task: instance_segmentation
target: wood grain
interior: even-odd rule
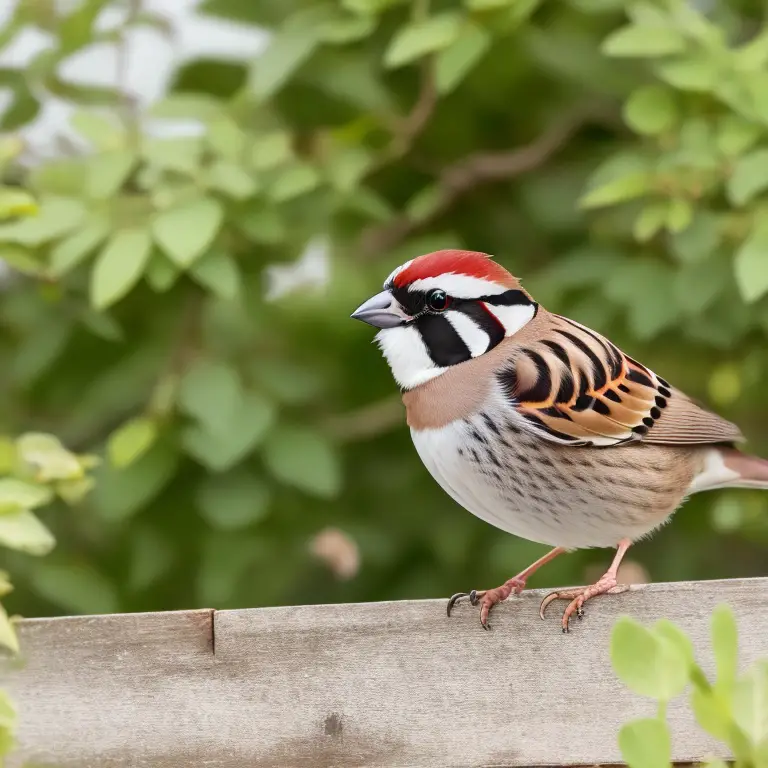
[[[715,604],[727,602],[738,615],[742,666],[768,654],[768,579],[648,585],[590,602],[586,618],[567,636],[560,632],[558,610],[542,623],[536,613],[543,592],[531,591],[494,609],[491,633],[481,630],[476,609],[462,604],[448,620],[444,601],[429,601],[288,607],[231,611],[202,611],[27,620],[20,624],[22,661],[3,661],[0,684],[9,688],[20,709],[19,751],[9,765],[19,766],[23,759],[45,765],[83,768],[220,766],[224,768],[337,768],[378,767],[459,768],[620,763],[615,734],[625,720],[653,713],[654,703],[631,694],[616,679],[608,659],[611,623],[623,612],[648,623],[664,616],[678,623],[690,634],[705,669],[712,669],[708,619]],[[674,760],[681,763],[725,754],[694,727],[685,696],[670,706]]]

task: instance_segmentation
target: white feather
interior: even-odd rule
[[[449,295],[457,298],[472,299],[486,295],[496,295],[504,293],[510,289],[504,285],[488,280],[460,274],[446,273],[439,276],[414,280],[408,287],[408,291],[426,291],[437,288],[441,289]]]
[[[505,329],[505,335],[510,336],[516,333],[528,323],[533,317],[535,313],[535,307],[532,305],[515,305],[507,306],[485,303],[485,307],[501,322]]]
[[[477,357],[487,351],[490,342],[490,338],[487,333],[480,328],[469,316],[457,311],[447,311],[445,316],[454,328],[469,350],[472,357]]]
[[[447,369],[436,365],[430,357],[421,336],[416,327],[411,325],[381,330],[376,336],[376,340],[391,369],[393,375],[399,386],[408,389],[415,387],[445,372]]]
[[[383,284],[385,289],[394,279],[397,275],[409,267],[413,262],[413,260],[409,260],[392,271]]]
[[[694,478],[688,489],[689,495],[702,491],[731,486],[736,487],[735,481],[739,479],[740,474],[726,466],[721,452],[715,449],[709,449],[706,455],[704,468]]]

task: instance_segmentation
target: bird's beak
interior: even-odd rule
[[[351,318],[360,320],[376,328],[385,329],[396,327],[402,325],[410,318],[405,314],[397,301],[389,291],[382,291],[365,302],[352,313]]]

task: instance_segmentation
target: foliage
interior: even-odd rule
[[[761,4],[715,2],[707,18],[682,2],[491,0],[205,0],[200,13],[272,33],[267,48],[251,61],[205,58],[180,64],[164,97],[143,111],[120,79],[108,87],[72,81],[67,66],[98,46],[123,49],[137,26],[163,41],[175,33],[166,20],[132,3],[83,0],[71,5],[20,2],[0,38],[8,46],[24,28],[43,29],[53,42],[25,68],[0,70],[12,99],[0,122],[3,195],[21,212],[35,200],[36,216],[0,223],[0,255],[13,272],[2,277],[0,304],[0,420],[6,433],[53,432],[71,449],[107,457],[77,515],[49,519],[60,547],[45,561],[9,557],[17,584],[13,606],[26,614],[239,606],[438,595],[499,582],[540,548],[500,534],[455,506],[427,476],[411,445],[394,385],[366,330],[347,316],[401,261],[433,248],[460,245],[496,254],[545,305],[597,328],[685,390],[743,424],[757,451],[768,449],[768,412],[763,383],[768,375],[768,264],[762,254],[768,90]],[[764,494],[739,492],[694,500],[673,526],[636,550],[654,579],[759,574],[768,527]],[[73,106],[70,133],[41,150],[22,133],[50,95]],[[344,532],[360,572],[335,579],[334,558],[312,543],[328,527]],[[605,554],[585,552],[554,562],[541,576],[550,583],[582,581],[586,565]]]
[[[55,545],[54,537],[33,511],[50,504],[57,498],[70,505],[79,503],[90,490],[94,479],[86,473],[98,463],[96,456],[76,455],[68,451],[55,436],[41,433],[26,433],[15,439],[0,435],[0,545],[30,555],[39,556],[48,554]],[[0,690],[0,761],[11,750],[16,722],[16,712],[5,690]],[[18,654],[19,646],[13,622],[4,607],[0,604],[0,646]],[[0,571],[0,597],[4,597],[14,590],[7,571]]]
[[[659,705],[657,717],[636,720],[624,725],[619,734],[619,743],[624,761],[632,768],[662,768],[671,765],[671,739],[666,720],[666,704],[691,685],[690,702],[698,724],[708,734],[724,744],[735,759],[736,765],[745,768],[762,768],[768,764],[768,659],[760,659],[742,674],[738,674],[738,640],[735,619],[729,607],[721,604],[713,613],[711,625],[712,643],[717,675],[711,683],[695,659],[692,645],[688,637],[673,623],[662,619],[649,629],[626,617],[615,623],[611,644],[612,661],[617,675],[634,692],[657,700]],[[707,764],[713,767],[725,765],[719,760],[709,760]]]

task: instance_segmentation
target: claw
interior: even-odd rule
[[[477,592],[477,590],[473,589],[469,594],[469,599],[472,606],[477,606],[479,600]]]
[[[461,598],[465,597],[469,597],[471,602],[472,602],[472,596],[475,595],[475,591],[473,589],[472,593],[457,593],[452,596],[449,600],[447,607],[447,616],[450,617],[451,616],[451,612],[454,606]],[[472,603],[474,605],[476,603]]]
[[[546,595],[542,601],[540,605],[539,615],[542,620],[545,620],[545,616],[547,608],[554,600],[558,599],[559,592],[555,591]]]

